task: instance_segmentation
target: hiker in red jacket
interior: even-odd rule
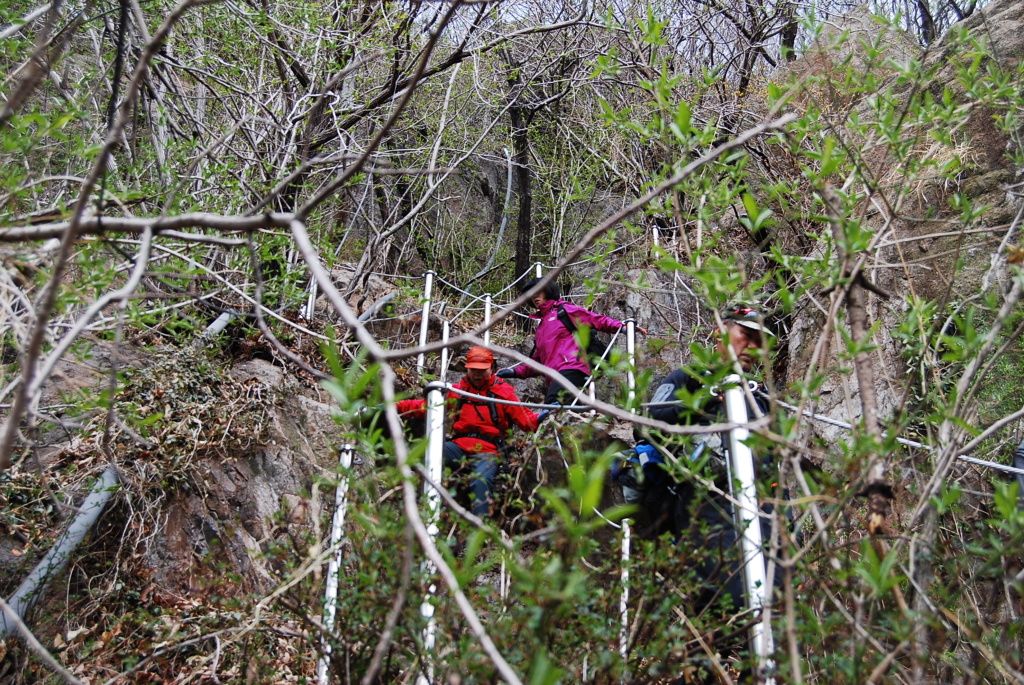
[[[540,320],[535,337],[535,347],[531,355],[533,359],[558,372],[581,389],[591,372],[590,366],[573,333],[560,317],[562,311],[575,327],[586,325],[593,331],[614,333],[624,326],[623,322],[613,318],[594,313],[560,298],[560,288],[556,282],[551,282],[531,299],[539,314],[530,317]],[[498,370],[498,378],[526,378],[541,374],[524,364]],[[544,404],[559,403],[566,390],[549,379]],[[522,288],[523,293],[534,287],[541,279],[535,278],[525,283]],[[647,331],[639,326],[635,329],[645,335]]]
[[[524,431],[535,432],[539,424],[539,416],[525,407],[478,400],[450,390],[446,398],[451,424],[451,439],[443,445],[444,466],[454,469],[469,459],[473,458],[473,477],[471,491],[473,496],[472,511],[477,516],[486,517],[491,513],[493,485],[498,469],[498,459],[514,423]],[[510,384],[493,375],[494,357],[492,351],[476,345],[467,354],[466,375],[455,385],[455,389],[484,397],[519,402],[518,397]],[[397,410],[403,418],[424,418],[426,411],[426,399],[412,399],[397,402]]]

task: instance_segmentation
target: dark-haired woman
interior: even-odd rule
[[[550,282],[544,289],[533,296],[531,301],[539,313],[530,317],[540,320],[535,336],[535,346],[531,356],[536,361],[559,373],[577,387],[582,388],[591,372],[586,355],[577,342],[571,330],[559,318],[561,310],[576,327],[587,326],[592,330],[607,333],[614,333],[624,326],[622,321],[595,313],[562,299],[560,289],[556,282]],[[500,378],[527,378],[541,374],[525,364],[521,364],[499,370],[497,374]],[[544,404],[560,402],[565,389],[549,378]],[[521,291],[525,292],[536,286],[540,279],[534,278],[524,284]],[[646,335],[646,330],[637,326],[638,331]]]

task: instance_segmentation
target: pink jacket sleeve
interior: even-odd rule
[[[524,379],[541,375],[523,362],[511,368],[516,378]]]
[[[563,305],[566,313],[570,318],[578,327],[586,325],[595,330],[606,333],[614,333],[624,326],[623,322],[613,318],[592,312],[576,305],[569,303]]]

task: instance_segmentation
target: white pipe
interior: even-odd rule
[[[622,519],[621,567],[620,615],[621,623],[619,645],[623,668],[622,682],[626,680],[626,666],[628,658],[629,620],[628,610],[629,594],[630,532],[629,519]]]
[[[535,265],[535,273],[537,278],[538,278],[542,277],[543,273],[542,272],[542,266],[543,266],[541,262],[537,262]]]
[[[339,458],[340,467],[339,471],[340,477],[335,494],[335,507],[332,520],[331,539],[331,549],[335,550],[329,562],[326,579],[324,621],[324,637],[322,641],[322,655],[318,663],[317,674],[319,685],[328,685],[330,681],[329,668],[330,664],[331,646],[328,636],[333,632],[336,617],[338,582],[339,571],[342,559],[342,548],[343,530],[348,504],[347,495],[349,487],[349,471],[352,467],[354,446],[346,444],[341,447]]]
[[[502,613],[507,610],[506,600],[507,601],[511,583],[511,577],[506,571],[506,563],[504,558],[502,558],[499,576],[499,596],[503,603],[502,608]]]
[[[761,609],[761,619],[751,626],[751,646],[762,668],[769,666],[769,657],[773,650],[773,643],[770,623],[764,610],[765,596],[768,591],[755,482],[754,458],[751,450],[744,442],[749,436],[749,430],[742,425],[729,431],[729,453],[731,468],[730,488],[736,503],[735,518],[741,534],[742,564],[748,607],[756,612]],[[729,423],[744,424],[748,421],[746,402],[742,386],[745,382],[737,373],[727,377],[723,382],[729,386],[723,394]],[[770,684],[775,683],[770,677],[766,682]]]
[[[490,326],[491,316],[492,298],[491,294],[486,294],[484,297],[484,325],[487,327],[483,335],[484,347],[489,346],[490,342]]]
[[[210,340],[211,339],[223,331],[234,317],[230,312],[224,312],[219,315],[217,319],[206,328],[200,337],[200,341]]]
[[[377,300],[364,312],[357,318],[359,322],[364,323],[370,319],[382,306],[394,298],[398,293],[398,291],[393,291],[386,294]]]
[[[443,347],[441,351],[440,368],[440,375],[439,377],[442,382],[446,382],[449,362],[449,351],[448,347]],[[450,321],[444,320],[442,326],[442,341],[446,344],[450,336]]]
[[[116,468],[109,465],[93,486],[89,494],[79,508],[78,513],[62,536],[21,584],[7,602],[7,606],[0,616],[0,638],[17,629],[15,619],[8,619],[9,612],[22,619],[48,588],[50,580],[64,570],[71,555],[97,521],[119,482]]]
[[[426,345],[427,339],[431,302],[432,285],[434,275],[434,271],[427,271],[425,275],[424,298],[421,320],[419,343],[421,347]],[[420,353],[417,357],[417,367],[418,373],[422,376],[425,370],[424,365],[425,361],[424,354]]]
[[[444,414],[444,395],[442,391],[444,384],[431,384],[427,386],[426,409],[426,425],[428,444],[426,458],[428,477],[433,483],[440,484],[443,476]],[[428,589],[428,596],[421,605],[421,615],[428,620],[423,634],[424,652],[428,660],[417,679],[417,685],[430,685],[433,678],[433,666],[430,660],[436,639],[436,622],[434,618],[434,605],[429,598],[437,592],[437,584],[432,582]],[[438,523],[441,501],[441,496],[430,484],[424,483],[427,511],[426,519],[428,532],[435,540],[439,532]],[[423,571],[426,576],[432,576],[436,570],[432,562],[426,559],[423,564]]]
[[[967,462],[1000,470],[1009,473],[1024,475],[1024,469],[1014,467],[961,454],[958,459]],[[817,421],[849,430],[854,428],[853,424],[804,410],[803,415]],[[903,445],[934,452],[935,448],[920,442],[898,437],[895,442]],[[797,406],[775,399],[775,403],[782,407],[792,411],[801,411]]]

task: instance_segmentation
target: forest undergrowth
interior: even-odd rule
[[[732,10],[704,1],[616,5],[398,2],[336,4],[106,3],[0,4],[4,100],[0,118],[0,363],[0,558],[9,595],[62,532],[100,472],[115,465],[121,481],[98,525],[26,618],[27,635],[0,640],[0,682],[281,683],[330,682],[761,682],[1023,682],[1024,514],[1009,463],[1023,432],[1021,130],[1024,14],[1009,0],[963,6],[947,0],[853,11],[841,4],[765,3]],[[721,310],[741,303],[757,307],[775,334],[761,361],[769,412],[747,443],[773,463],[759,496],[773,505],[766,548],[773,650],[766,664],[747,648],[754,612],[715,603],[699,611],[693,566],[704,550],[632,531],[629,562],[622,562],[622,535],[641,513],[624,505],[609,473],[658,377],[684,363],[725,373],[713,350]],[[620,341],[600,372],[597,415],[584,423],[558,415],[535,436],[521,437],[498,482],[499,511],[490,523],[473,519],[459,487],[441,493],[441,518],[434,523],[423,498],[426,440],[403,429],[393,403],[437,379],[442,348],[457,357],[485,336],[502,359],[523,362],[530,349],[529,296],[513,287],[537,265],[581,304],[649,327],[633,368]],[[348,484],[343,544],[330,548],[335,486]],[[323,614],[330,562],[340,550],[340,582],[332,621]],[[670,468],[679,482],[709,482],[711,475],[681,459]],[[338,467],[341,445],[350,443],[363,463]],[[438,276],[425,313],[424,272]]]

